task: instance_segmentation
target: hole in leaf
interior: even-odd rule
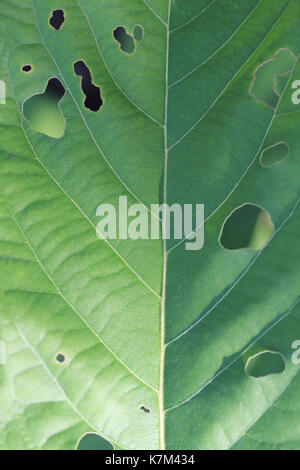
[[[113,35],[115,39],[119,44],[122,51],[128,54],[131,54],[135,52],[135,41],[134,37],[127,33],[126,28],[122,26],[118,26],[113,32]],[[138,36],[140,36],[140,34],[138,31]]]
[[[250,92],[253,97],[259,101],[273,108],[277,107],[282,91],[284,90],[297,59],[293,52],[288,49],[283,48],[277,51],[273,57],[262,64],[255,70],[253,82],[250,88]]]
[[[271,146],[270,146],[263,150],[260,161],[262,166],[267,168],[285,159],[289,156],[290,150],[288,144],[284,142],[280,142]]]
[[[101,96],[101,92],[100,88],[96,86],[92,83],[92,79],[90,71],[86,64],[82,61],[77,61],[74,65],[74,70],[77,76],[81,76],[81,87],[83,92],[85,96],[84,106],[91,111],[96,112],[102,107],[103,101]]]
[[[65,89],[61,82],[56,78],[51,78],[48,83],[45,92],[41,94],[32,96],[24,103],[23,110],[24,115],[28,120],[33,130],[53,138],[59,139],[64,135],[66,124],[63,116],[59,107],[59,102],[65,94]]]
[[[228,250],[234,250],[246,248],[250,248],[254,250],[261,250],[274,232],[274,226],[268,212],[253,204],[245,204],[232,212],[225,222],[220,237],[220,242],[223,247]]]
[[[22,67],[22,71],[26,73],[28,73],[32,70],[32,66],[28,64],[29,65],[25,65]]]
[[[151,413],[151,409],[150,409],[143,405],[141,405],[140,408],[141,411],[147,414]]]
[[[64,11],[60,9],[56,10],[54,10],[52,11],[52,15],[49,21],[49,23],[56,31],[60,30],[62,26],[65,21]]]
[[[284,357],[281,353],[268,351],[265,351],[254,356],[249,358],[245,366],[245,370],[246,374],[252,378],[259,379],[271,375],[275,374],[279,374],[285,371],[286,367],[286,363]]]
[[[144,34],[144,30],[142,26],[138,25],[136,25],[134,29],[133,35],[136,41],[141,42],[143,39]]]
[[[113,450],[113,447],[111,443],[103,438],[97,434],[93,433],[86,433],[80,440],[77,446],[77,450]]]
[[[66,356],[62,353],[58,353],[56,356],[56,362],[59,362],[57,363],[62,364],[66,362]]]

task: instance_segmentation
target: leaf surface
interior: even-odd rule
[[[300,145],[297,131],[300,121],[297,105],[292,104],[292,83],[300,78],[300,6],[298,0],[194,0],[79,0],[2,0],[0,4],[0,77],[7,87],[6,105],[0,105],[0,339],[6,347],[6,363],[0,366],[0,449],[73,449],[84,435],[94,432],[121,449],[286,449],[299,447],[299,366],[291,360],[300,325],[298,265],[300,261],[299,162]],[[118,206],[119,196],[127,196],[129,204],[142,203],[150,212],[152,203],[206,204],[205,245],[201,251],[186,251],[184,241],[140,240],[98,240],[96,207],[105,202]],[[263,250],[226,250],[218,243],[224,222],[236,208],[248,203],[264,208],[271,216],[276,230]],[[66,124],[63,138],[56,139],[35,131],[24,114],[24,103],[34,95],[43,94],[51,77],[59,80],[66,90],[58,105]],[[267,64],[281,48],[290,50],[295,60],[292,68],[276,78],[279,92],[273,108],[250,93],[257,69]],[[279,352],[286,360],[285,371],[256,380],[244,372],[248,359],[263,351]],[[92,83],[101,89],[103,104],[97,113],[86,109],[80,77],[74,73],[74,64],[82,60],[90,70]],[[124,53],[114,35],[115,29],[122,26],[132,38],[137,24],[143,28],[142,41],[136,41],[133,54]],[[261,153],[282,141],[288,145],[289,157],[266,168],[261,165]],[[64,10],[65,21],[58,31],[48,23],[55,8]],[[27,74],[21,68],[29,64],[32,69]]]

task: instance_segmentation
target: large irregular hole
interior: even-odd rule
[[[45,92],[41,94],[32,96],[24,103],[23,110],[24,115],[28,120],[33,130],[53,138],[60,139],[64,134],[66,125],[65,120],[59,107],[59,102],[65,94],[65,89],[61,82],[56,78],[51,78],[48,83]]]
[[[87,433],[80,439],[78,444],[77,446],[77,450],[112,450],[114,449],[111,443],[103,438],[97,434],[93,433]]]
[[[268,351],[265,351],[254,356],[249,358],[245,366],[246,374],[252,378],[259,379],[270,375],[279,374],[285,371],[286,367],[286,363],[284,357],[281,353]]]
[[[51,18],[49,19],[49,23],[56,31],[60,30],[62,26],[65,21],[65,18],[64,11],[60,9],[56,10],[54,10],[53,9]]]
[[[102,107],[103,101],[101,96],[101,92],[100,88],[96,86],[92,83],[92,79],[90,71],[86,64],[82,61],[77,61],[74,65],[74,70],[77,76],[81,76],[81,87],[83,92],[85,96],[84,106],[91,111],[96,112]]]
[[[132,54],[135,50],[135,43],[134,39],[131,35],[127,33],[126,29],[122,26],[118,26],[113,32],[113,35],[116,40],[120,45],[120,49],[124,52],[128,54]]]
[[[253,97],[259,101],[273,108],[277,106],[282,92],[286,85],[290,75],[295,65],[297,59],[293,52],[285,48],[278,50],[273,57],[262,64],[255,70],[253,83],[250,88],[250,92]]]
[[[144,30],[142,26],[136,25],[133,32],[133,35],[129,34],[124,26],[119,26],[113,30],[113,36],[118,43],[121,51],[128,54],[134,54],[136,47],[136,41],[141,42],[144,36]]]
[[[258,250],[262,249],[273,233],[274,231],[274,226],[268,212],[256,205],[248,203],[234,210],[226,220],[223,227],[220,238],[220,243],[225,249],[232,250],[247,248]]]
[[[290,150],[288,144],[284,142],[280,142],[270,146],[263,150],[260,161],[262,166],[267,168],[285,159],[289,156]]]

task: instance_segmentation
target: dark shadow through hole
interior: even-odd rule
[[[22,67],[22,71],[26,73],[30,72],[32,70],[32,66],[28,64],[29,65],[25,65]]]
[[[239,249],[250,248],[254,250],[261,250],[274,232],[274,226],[268,212],[256,205],[248,203],[234,210],[225,221],[220,238],[220,242],[223,248],[230,250],[235,250]]]
[[[45,94],[54,99],[58,102],[62,99],[65,93],[65,89],[61,82],[57,78],[54,78],[50,79],[47,85],[45,92]]]
[[[92,83],[92,79],[90,71],[86,64],[82,61],[77,61],[74,65],[74,70],[77,76],[81,76],[81,87],[83,92],[85,96],[84,106],[91,111],[96,112],[102,107],[103,101],[101,96],[101,92],[100,88],[96,86]]]
[[[59,352],[56,356],[56,361],[60,364],[61,364],[65,363],[66,359],[66,356],[64,354],[60,353]]]
[[[151,413],[151,410],[145,406],[143,405],[141,405],[140,408],[141,411],[147,414]]]
[[[60,30],[62,26],[65,21],[64,11],[60,9],[56,10],[54,10],[52,11],[52,15],[49,21],[49,23],[56,31]]]
[[[113,35],[115,39],[119,44],[122,51],[128,54],[132,54],[135,50],[135,41],[133,37],[129,34],[128,34],[126,30],[123,26],[119,26],[113,31]]]

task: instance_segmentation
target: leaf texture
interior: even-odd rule
[[[112,0],[0,0],[0,77],[7,85],[6,105],[0,105],[0,340],[6,344],[6,364],[0,365],[0,449],[73,449],[85,433],[97,433],[120,449],[294,449],[300,446],[299,411],[299,367],[292,362],[292,343],[299,338],[300,323],[299,296],[300,229],[298,109],[291,101],[293,81],[300,79],[300,6],[298,0]],[[120,195],[128,197],[129,204],[141,203],[150,211],[154,203],[206,204],[205,247],[199,251],[186,251],[184,241],[140,240],[98,240],[96,208],[102,203],[117,204]],[[224,222],[234,209],[248,202],[267,209],[276,228],[273,237],[262,250],[225,250],[218,241]],[[24,103],[32,96],[43,93],[50,78],[58,78],[66,90],[59,107],[67,125],[62,139],[55,139],[34,131],[24,115]],[[282,48],[292,51],[296,62],[286,78],[275,109],[254,98],[249,91],[257,69]],[[284,373],[253,381],[245,372],[246,359],[264,350],[278,351],[285,356],[286,366]],[[91,72],[93,83],[100,87],[103,105],[98,113],[86,110],[79,77],[74,73],[74,63],[83,60]],[[141,25],[144,33],[133,54],[123,53],[112,33],[119,25],[132,35],[136,25]],[[286,142],[290,151],[288,158],[266,169],[259,163],[262,151],[278,142]],[[65,22],[58,32],[48,22],[54,9],[64,10]],[[56,362],[57,353],[64,354],[64,364]],[[21,70],[26,63],[33,67],[29,74]]]

